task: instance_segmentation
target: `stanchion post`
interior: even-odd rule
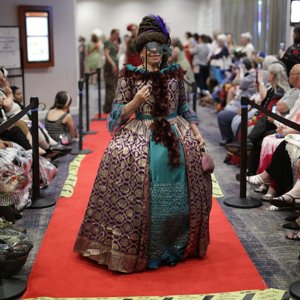
[[[106,120],[106,118],[103,118],[102,115],[102,103],[101,86],[101,69],[99,68],[97,68],[97,78],[98,94],[98,116],[92,119],[93,121],[97,121]]]
[[[78,82],[79,96],[79,151],[83,150],[82,149],[82,140],[83,122],[82,118],[83,116],[83,97],[83,88],[84,84],[83,80],[81,80]]]
[[[82,119],[83,115],[83,93],[83,88],[84,84],[83,80],[79,80],[81,81],[78,81],[79,99],[79,133],[78,131],[79,136],[79,140],[78,151],[72,151],[71,154],[74,155],[83,154],[87,154],[92,153],[92,150],[83,150],[82,147],[82,140],[83,132],[82,134],[83,123]]]
[[[15,277],[10,277],[8,278],[0,278],[0,300],[16,299],[20,299],[20,298],[25,291],[27,286],[27,282],[23,280]]]
[[[192,83],[193,99],[193,109],[196,114],[197,111],[197,83],[195,82]]]
[[[291,284],[290,284],[289,288],[289,292],[290,294],[293,298],[294,299],[300,299],[300,280],[299,280],[295,282]]]
[[[224,202],[227,206],[246,209],[258,207],[262,205],[262,201],[260,199],[250,198],[246,198],[246,180],[247,158],[247,135],[248,113],[248,98],[242,96],[241,103],[241,149],[240,160],[241,158],[240,165],[240,197],[233,197],[225,199]]]
[[[32,156],[33,160],[32,167],[32,200],[33,202],[40,197],[39,176],[39,151],[38,138],[37,140],[38,134],[38,111],[39,99],[36,97],[30,99],[30,101],[34,103],[33,109],[31,110],[32,130],[31,129],[32,137]]]
[[[85,102],[86,106],[86,132],[89,132],[89,74],[86,73],[85,76],[85,92],[86,104]]]
[[[30,103],[33,103],[33,107],[31,111],[32,127],[32,156],[33,160],[32,167],[32,205],[28,208],[44,208],[49,207],[55,205],[56,200],[52,199],[48,199],[41,196],[40,191],[40,183],[39,160],[39,152],[38,129],[38,111],[39,99],[36,97],[30,97]]]
[[[247,138],[248,116],[248,108],[247,99],[246,97],[242,97],[241,102],[241,138],[240,159],[240,198],[246,198],[246,194],[247,186],[246,182],[247,162]]]
[[[94,131],[90,131],[89,126],[90,119],[89,114],[89,79],[91,74],[87,73],[85,73],[85,95],[86,101],[85,105],[86,109],[86,131],[83,132],[83,134],[95,134],[98,132]]]

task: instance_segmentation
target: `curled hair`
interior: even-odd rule
[[[163,33],[161,25],[155,17],[156,16],[149,15],[151,16],[146,16],[144,17],[139,25],[139,29],[137,38],[136,39],[135,44],[136,50],[140,53],[145,45],[149,42],[153,42],[153,41],[157,42],[161,44],[170,44],[170,38],[168,34],[165,30]]]
[[[155,101],[154,106],[154,111],[151,113],[156,117],[151,126],[152,132],[152,138],[156,143],[160,143],[164,145],[168,150],[169,161],[171,166],[175,167],[180,165],[180,150],[178,138],[172,129],[169,121],[165,118],[169,112],[169,108],[168,87],[168,76],[165,74],[161,74],[157,72],[158,77],[153,81],[153,85],[152,90]]]

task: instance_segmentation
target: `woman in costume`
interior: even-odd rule
[[[145,63],[138,67],[127,65],[120,76],[114,105],[108,121],[108,125],[114,136],[104,154],[98,171],[89,202],[75,245],[74,250],[102,265],[107,265],[109,269],[126,273],[141,271],[147,268],[155,269],[162,265],[173,265],[188,257],[204,257],[209,243],[209,218],[212,197],[211,180],[210,174],[204,174],[201,164],[201,151],[205,142],[197,127],[198,117],[189,107],[186,102],[183,77],[184,73],[178,65],[166,65],[170,52],[169,45],[170,41],[168,28],[159,16],[148,15],[142,20],[136,42],[136,48]],[[130,118],[135,112],[136,118]]]

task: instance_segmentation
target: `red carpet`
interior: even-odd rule
[[[164,267],[156,271],[147,271],[140,273],[128,275],[112,273],[104,268],[95,264],[73,252],[73,247],[87,204],[99,163],[101,157],[110,138],[104,121],[91,123],[91,130],[97,130],[99,134],[86,136],[84,143],[84,149],[94,149],[93,153],[86,156],[81,163],[78,175],[78,180],[72,198],[60,198],[48,228],[28,281],[28,288],[24,297],[29,298],[42,296],[55,297],[93,297],[126,296],[153,296],[189,294],[198,294],[255,289],[264,289],[266,286],[252,263],[227,219],[216,201],[214,201],[211,219],[211,243],[206,258],[202,260],[193,259],[179,264],[174,267]]]

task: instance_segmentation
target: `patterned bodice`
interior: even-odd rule
[[[125,104],[131,101],[140,89],[147,84],[150,84],[150,86],[153,86],[153,81],[151,78],[147,79],[137,75],[141,74],[141,71],[137,68],[130,66],[128,67],[133,71],[131,76],[122,77],[119,79],[118,86],[115,100],[115,104]],[[167,89],[167,94],[169,105],[169,113],[177,112],[178,106],[182,103],[186,101],[186,98],[183,79],[181,79],[175,76],[166,79]],[[149,101],[141,105],[136,113],[149,114],[153,111],[155,98],[151,94]]]
[[[189,105],[186,101],[186,96],[183,77],[184,76],[184,72],[179,65],[172,65],[158,72],[149,73],[146,77],[143,70],[128,64],[124,70],[119,80],[112,112],[110,114],[107,120],[107,126],[112,133],[117,131],[128,121],[122,118],[122,114],[124,106],[131,101],[140,89],[147,84],[151,84],[152,88],[150,99],[139,107],[135,113],[137,115],[150,115],[153,117],[152,121],[147,122],[143,121],[141,125],[149,126],[155,118],[155,101],[163,101],[159,103],[163,106],[166,102],[167,114],[162,115],[168,119],[171,113],[173,119],[172,123],[177,122],[178,118],[173,117],[177,115],[189,123],[192,122],[198,124],[199,120],[195,112],[190,109]]]

